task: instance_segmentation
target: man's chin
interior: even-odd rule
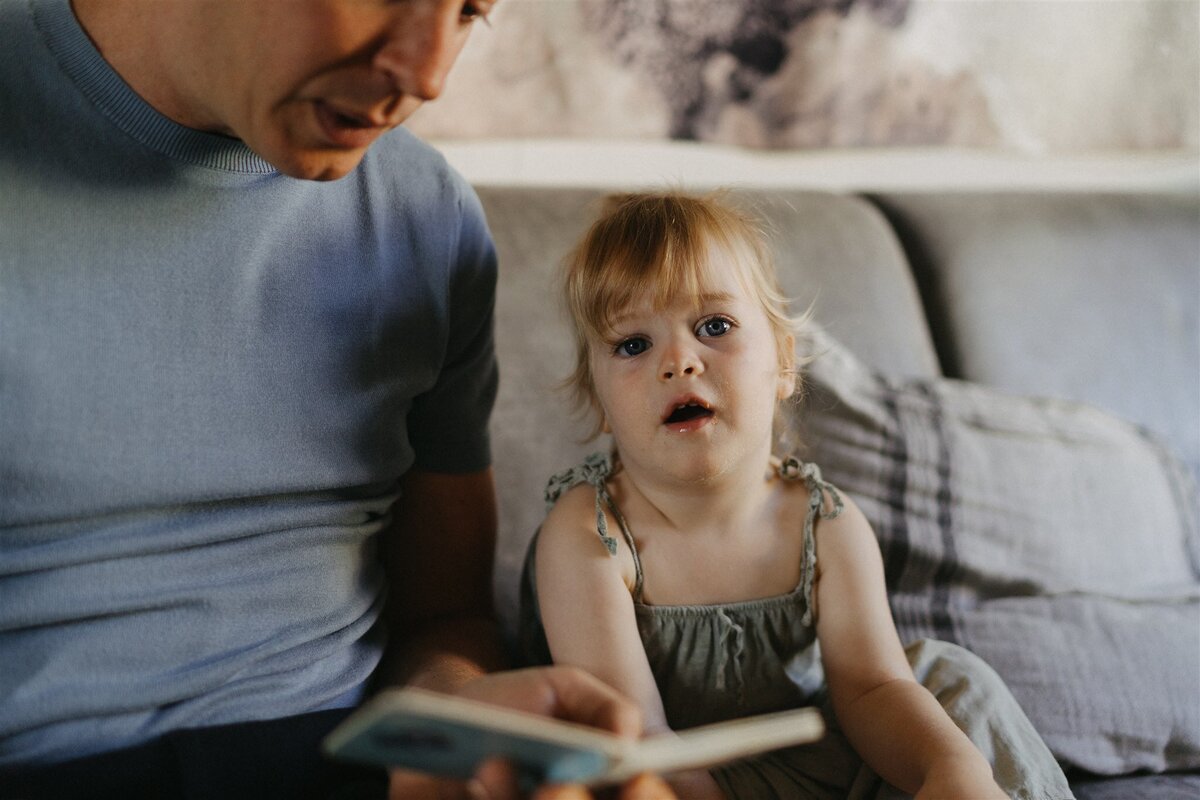
[[[355,169],[364,157],[366,149],[349,151],[329,150],[308,151],[299,153],[287,153],[278,158],[265,157],[280,172],[293,178],[317,181],[333,181],[344,177]]]

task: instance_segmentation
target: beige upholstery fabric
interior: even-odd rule
[[[1200,478],[1200,195],[1083,195],[1071,193],[1032,195],[989,194],[887,195],[878,199],[904,241],[924,294],[946,373],[1019,393],[1059,397],[1090,403],[1158,432]],[[830,330],[856,352],[856,345]]]

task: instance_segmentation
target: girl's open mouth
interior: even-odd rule
[[[711,409],[694,402],[689,402],[676,407],[664,421],[664,423],[669,425],[690,422],[701,419],[712,417],[713,413]]]

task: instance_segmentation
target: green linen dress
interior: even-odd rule
[[[778,470],[784,480],[804,481],[809,492],[800,580],[792,592],[768,598],[708,605],[649,605],[642,600],[645,579],[630,528],[606,489],[613,461],[596,453],[580,465],[551,478],[545,494],[550,506],[570,487],[586,482],[596,489],[597,532],[612,555],[618,544],[609,533],[605,510],[614,518],[633,556],[635,568],[634,606],[640,636],[673,731],[735,718],[808,705],[820,707],[827,724],[827,735],[817,743],[783,749],[709,770],[730,799],[803,798],[873,800],[907,797],[866,767],[840,729],[829,702],[812,608],[816,563],[814,529],[820,519],[836,517],[844,507],[839,494],[814,465],[788,458]],[[958,726],[963,729],[993,766],[995,778],[1011,797],[1026,800],[1063,800],[1073,797],[1063,772],[999,676],[981,659],[955,644],[927,639],[911,643],[905,650],[917,680],[932,692]],[[551,664],[536,594],[535,535],[527,554],[521,584],[520,648],[526,664]]]

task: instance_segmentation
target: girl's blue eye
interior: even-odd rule
[[[697,336],[708,337],[717,337],[722,336],[729,332],[733,326],[730,320],[720,317],[714,317],[703,322],[697,331]]]
[[[618,355],[628,357],[639,355],[649,349],[649,343],[645,338],[639,337],[632,337],[618,343],[615,350]]]

